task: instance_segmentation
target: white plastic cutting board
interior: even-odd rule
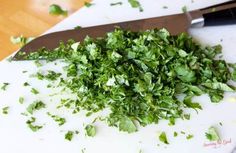
[[[17,62],[12,62],[2,61],[0,64],[0,84],[9,81],[10,85],[7,91],[0,91],[0,108],[6,106],[10,106],[9,115],[4,115],[0,113],[0,153],[81,153],[83,148],[85,153],[139,153],[140,149],[144,153],[174,153],[178,152],[185,153],[231,153],[236,144],[236,93],[226,93],[223,101],[217,104],[211,103],[207,96],[197,97],[195,100],[200,102],[204,109],[198,113],[191,111],[191,120],[187,121],[179,120],[178,119],[175,126],[168,126],[166,121],[162,121],[157,125],[152,125],[140,128],[138,132],[131,134],[120,132],[115,128],[107,127],[105,123],[100,122],[96,122],[97,134],[94,138],[89,138],[84,135],[83,124],[91,123],[95,116],[87,118],[82,115],[72,115],[66,110],[57,111],[52,107],[56,105],[58,98],[49,95],[58,91],[51,91],[45,88],[46,82],[39,81],[33,78],[27,77],[31,74],[37,72],[38,69],[46,69],[60,70],[63,65],[59,61],[57,65],[51,64],[46,64],[42,67],[38,68],[31,61]],[[194,3],[190,0],[140,0],[145,12],[140,13],[137,9],[131,9],[126,0],[122,0],[124,5],[110,7],[110,2],[118,2],[114,0],[94,0],[95,5],[88,8],[83,8],[48,31],[49,32],[73,28],[78,25],[83,26],[88,26],[130,20],[159,16],[181,12],[181,8],[186,5],[188,9],[195,9],[200,8],[225,1],[226,0],[194,0]],[[204,44],[209,45],[221,44],[223,47],[223,52],[224,58],[229,62],[236,62],[236,26],[223,26],[198,29],[189,29],[194,38]],[[38,132],[34,133],[26,126],[25,122],[28,118],[19,114],[25,111],[25,107],[36,99],[41,100],[47,103],[47,109],[39,112],[35,114],[38,124],[45,124],[44,128]],[[209,143],[205,137],[205,133],[210,126],[214,126],[218,128],[222,141],[217,143]],[[67,123],[60,128],[44,113],[49,110],[67,118]],[[65,140],[64,135],[67,130],[78,130],[81,132],[70,142]],[[165,131],[169,140],[169,145],[162,144],[158,139],[158,132]],[[23,87],[22,84],[27,81],[34,87],[40,91],[40,95],[32,95],[30,92],[31,87]],[[18,101],[20,96],[25,97],[25,104],[21,105]],[[193,134],[194,138],[190,140],[185,140],[188,134]],[[173,135],[174,130],[178,132],[179,136],[175,139]],[[21,72],[25,70],[29,71],[26,74]],[[180,134],[180,131],[185,131],[186,134]],[[168,6],[168,9],[163,9],[163,6]],[[222,122],[222,127],[218,124]]]

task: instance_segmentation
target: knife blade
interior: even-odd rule
[[[21,56],[22,54],[26,55],[32,52],[34,52],[43,47],[47,49],[51,50],[59,46],[59,43],[62,42],[66,43],[70,39],[77,41],[83,41],[86,36],[89,36],[93,38],[100,37],[104,36],[107,32],[112,32],[117,26],[125,30],[138,31],[143,31],[149,29],[162,28],[166,28],[172,35],[176,35],[183,32],[187,32],[189,27],[192,26],[197,27],[201,27],[208,24],[210,26],[214,25],[218,25],[225,24],[225,21],[229,21],[226,23],[231,24],[236,21],[235,15],[236,17],[236,5],[235,1],[231,1],[220,5],[213,6],[217,12],[211,12],[213,7],[206,8],[201,10],[197,10],[180,14],[158,17],[151,18],[117,23],[96,26],[70,30],[61,31],[43,35],[33,40],[24,46],[17,52],[13,58],[13,60],[23,60],[25,59]],[[223,18],[221,17],[223,13]],[[224,19],[225,16],[227,20]],[[216,20],[217,22],[213,21]]]

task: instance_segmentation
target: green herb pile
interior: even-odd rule
[[[63,77],[59,75],[55,75],[60,81],[59,85],[69,90],[73,93],[77,95],[77,99],[63,99],[62,103],[65,107],[73,109],[75,113],[81,110],[87,110],[87,116],[105,109],[109,109],[110,113],[105,120],[109,126],[118,127],[120,131],[125,131],[129,133],[137,131],[137,125],[145,126],[152,123],[158,123],[159,120],[169,120],[171,125],[175,124],[175,119],[190,115],[184,113],[184,109],[202,109],[200,104],[192,101],[192,97],[204,94],[208,94],[212,102],[219,102],[223,97],[224,91],[235,91],[235,88],[227,83],[230,79],[235,79],[235,72],[230,72],[236,65],[228,64],[223,60],[214,58],[221,53],[221,46],[207,47],[203,47],[193,41],[191,37],[184,33],[177,36],[171,36],[168,31],[164,29],[158,30],[149,30],[141,32],[137,32],[125,31],[121,29],[117,29],[109,33],[105,37],[93,39],[87,36],[82,43],[76,42],[72,40],[65,44],[61,43],[59,47],[53,50],[48,50],[43,48],[34,53],[27,55],[22,55],[27,59],[35,60],[44,59],[51,61],[59,58],[64,60],[68,65],[65,70],[68,77]],[[50,80],[54,80],[51,76],[44,79]],[[179,95],[184,96],[184,100],[180,100]],[[44,75],[40,75],[40,81],[44,78]],[[60,74],[51,72],[48,74]]]

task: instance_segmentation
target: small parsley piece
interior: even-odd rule
[[[30,86],[28,82],[24,82],[23,86]]]
[[[176,136],[177,138],[178,134],[175,130],[174,135],[175,138]]]
[[[9,110],[10,107],[8,106],[2,108],[2,113],[4,114],[8,114]]]
[[[46,80],[50,81],[54,81],[58,79],[61,75],[61,73],[57,73],[53,71],[50,70],[45,73],[47,74],[45,74],[38,72],[37,72],[35,76],[40,80],[46,79]]]
[[[190,114],[184,114],[184,119],[189,120],[190,120]]]
[[[185,13],[188,11],[187,6],[183,6],[182,8],[182,12]]]
[[[167,139],[166,134],[167,133],[163,132],[159,135],[159,140],[164,143],[166,144],[170,144],[169,143]]]
[[[228,64],[229,67],[232,68],[231,79],[234,81],[236,81],[236,63],[234,64]]]
[[[74,27],[74,29],[78,30],[82,28],[81,26],[78,26]]]
[[[30,129],[34,132],[35,132],[43,128],[43,126],[35,125],[36,118],[35,117],[31,117],[30,119],[26,121],[26,123]]]
[[[110,6],[122,5],[124,3],[120,2],[116,2],[114,3],[110,3]]]
[[[13,56],[11,56],[6,59],[8,62],[12,62],[13,58]]]
[[[39,91],[34,88],[33,89],[32,87],[31,92],[36,95],[39,94]]]
[[[34,37],[25,37],[22,35],[20,36],[11,36],[10,39],[13,44],[19,44],[21,47],[28,43],[34,39]]]
[[[143,12],[143,9],[139,1],[137,0],[128,0],[128,1],[131,6],[131,7],[135,8],[139,8],[139,11],[142,12]]]
[[[43,65],[39,60],[35,60],[34,63],[37,67],[42,67]]]
[[[85,128],[86,134],[86,135],[90,137],[94,137],[96,134],[96,130],[95,126],[94,126],[90,124],[88,126],[87,124]]]
[[[68,11],[67,10],[63,10],[60,6],[56,4],[53,4],[49,6],[49,14],[56,15],[60,15],[67,16],[68,15]]]
[[[7,87],[11,84],[7,83],[3,83],[2,88],[1,86],[1,90],[2,90],[6,91]]]
[[[120,131],[124,131],[130,133],[136,132],[137,130],[137,128],[133,121],[129,118],[128,117],[124,117],[120,119],[119,125],[119,129]]]
[[[50,116],[54,121],[58,123],[59,126],[62,126],[64,123],[65,125],[66,119],[61,117],[57,115],[52,115],[52,114],[48,112],[48,114],[47,112],[48,116]]]
[[[187,141],[188,140],[193,138],[194,136],[190,134],[186,136]]]
[[[214,6],[211,10],[211,12],[215,12],[216,10],[216,8]]]
[[[215,127],[211,127],[207,130],[209,131],[205,133],[206,138],[210,141],[216,141],[220,140],[220,137]]]
[[[41,101],[34,101],[33,103],[29,105],[26,109],[28,113],[32,114],[35,112],[33,111],[39,110],[46,107],[46,105]]]
[[[174,119],[173,117],[169,119],[169,121],[168,125],[171,126],[175,125],[175,117]]]
[[[187,96],[183,99],[185,100],[183,101],[186,106],[190,108],[197,109],[202,109],[201,105],[199,103],[193,102],[191,101],[192,97],[193,96]]]
[[[73,139],[74,133],[73,131],[69,131],[65,134],[64,138],[69,141],[71,141]]]
[[[86,7],[90,7],[95,4],[88,2],[84,2],[84,4]]]
[[[25,99],[23,98],[25,97],[19,97],[19,103],[22,104],[23,104]]]

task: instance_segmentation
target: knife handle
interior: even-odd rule
[[[214,10],[210,13],[203,14],[204,22],[204,26],[210,26],[227,25],[236,24],[236,7],[232,8],[219,11],[214,11]]]
[[[191,27],[196,27],[210,26],[225,25],[236,24],[236,0],[232,0],[230,1],[229,1],[212,6],[195,11],[190,12]]]

